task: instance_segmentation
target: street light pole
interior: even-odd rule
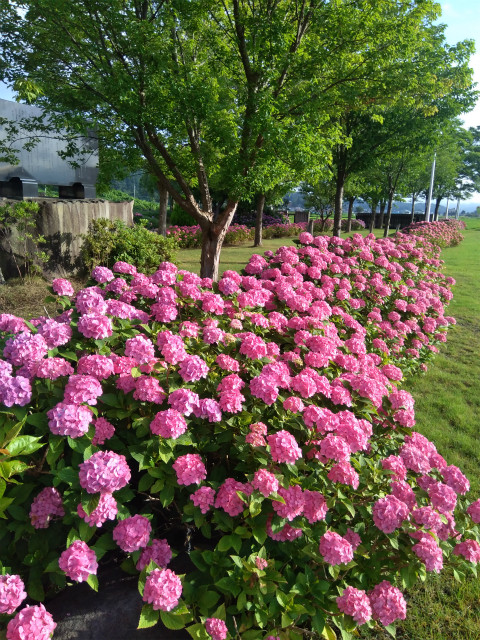
[[[432,166],[430,185],[429,190],[426,208],[426,212],[425,219],[426,222],[430,222],[430,212],[433,187],[435,173],[436,157],[436,152],[435,150]]]

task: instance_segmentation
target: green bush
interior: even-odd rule
[[[170,224],[173,226],[192,226],[197,224],[197,221],[188,213],[182,209],[179,205],[175,203],[172,211],[170,215]]]
[[[146,228],[146,222],[141,222],[130,228],[120,221],[113,222],[102,218],[90,222],[88,233],[83,236],[84,242],[81,253],[83,263],[88,271],[97,264],[113,265],[117,261],[135,263],[140,271],[148,272],[155,270],[160,262],[173,260],[179,245],[173,237],[166,238]]]

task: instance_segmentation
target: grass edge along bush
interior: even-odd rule
[[[144,602],[139,627],[149,627],[160,619],[170,629],[186,628],[195,640],[222,640],[226,637],[300,639],[305,630],[333,639],[336,629],[347,639],[359,625],[382,625],[393,633],[395,620],[407,616],[403,590],[447,563],[461,573],[473,570],[480,557],[479,533],[480,503],[467,497],[469,482],[457,467],[447,465],[433,444],[416,432],[412,396],[400,388],[402,379],[426,368],[453,319],[445,315],[453,280],[443,275],[437,249],[421,239],[400,234],[394,239],[317,237],[302,233],[302,248],[282,247],[274,254],[252,255],[243,275],[228,271],[217,284],[163,262],[150,278],[125,262],[93,269],[91,284],[75,296],[69,281],[54,280],[52,294],[62,312],[55,320],[40,318],[29,323],[5,313],[0,318],[3,341],[0,393],[2,402],[0,535],[2,570],[0,601],[9,640],[49,638],[56,625],[42,604],[20,608],[27,594],[35,601],[70,581],[86,581],[96,589],[98,564],[109,551],[124,555],[124,569],[139,573],[139,588]],[[189,555],[196,569],[181,578],[167,567],[173,552],[163,535],[173,520],[183,527],[186,541],[194,530],[204,538]]]

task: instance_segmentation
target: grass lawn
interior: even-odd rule
[[[470,220],[462,243],[458,246],[444,250],[441,257],[445,260],[445,272],[456,279],[457,284],[454,288],[454,297],[446,313],[457,318],[457,325],[449,330],[448,339],[426,374],[410,381],[406,388],[413,394],[416,404],[416,429],[434,442],[448,463],[458,465],[470,480],[471,490],[468,495],[472,501],[480,497],[480,361],[479,353],[480,335],[480,220]],[[471,575],[462,583],[457,583],[449,572],[438,575],[429,573],[427,582],[415,588],[407,595],[408,601],[407,619],[397,627],[397,638],[404,640],[480,640],[480,580]],[[384,640],[391,637],[384,633],[362,633],[361,638]]]

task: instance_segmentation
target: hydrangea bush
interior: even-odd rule
[[[480,501],[468,497],[469,480],[437,452],[434,444],[415,431],[414,400],[401,386],[405,378],[425,369],[454,320],[445,314],[454,280],[443,275],[437,248],[419,237],[400,234],[393,239],[315,237],[302,232],[299,246],[252,256],[242,275],[228,270],[217,284],[165,262],[148,278],[126,262],[93,269],[91,283],[75,295],[68,280],[54,280],[52,292],[61,312],[55,319],[40,317],[29,322],[8,314],[0,315],[3,357],[0,361],[0,492],[0,560],[0,614],[5,619],[7,640],[47,639],[56,625],[42,603],[24,606],[26,594],[35,601],[71,582],[85,581],[96,589],[98,567],[107,551],[124,557],[123,568],[139,575],[139,589],[144,602],[139,627],[153,626],[159,619],[170,629],[186,628],[195,640],[276,638],[300,640],[304,629],[334,639],[336,630],[346,639],[359,625],[391,625],[408,614],[403,590],[449,563],[459,579],[480,560]],[[193,569],[181,577],[167,565],[180,550],[189,554]],[[174,549],[166,541],[166,531],[175,523],[183,533]]]
[[[422,237],[428,242],[442,248],[458,245],[464,238],[460,231],[465,229],[465,222],[455,219],[448,219],[435,222],[419,222],[411,224],[401,232],[416,235]]]

